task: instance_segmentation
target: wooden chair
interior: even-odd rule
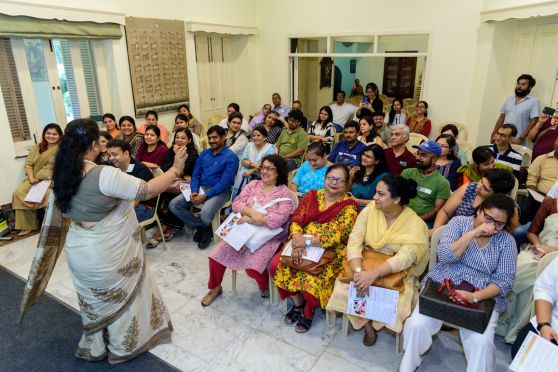
[[[475,146],[465,141],[457,139],[456,141],[460,149],[461,149],[466,153],[468,162],[472,163],[473,161],[472,157],[472,153],[475,147]]]
[[[438,125],[436,134],[440,134],[442,127],[448,124],[452,124],[456,126],[458,128],[459,132],[457,138],[459,140],[467,141],[468,137],[468,130],[466,126],[464,124],[457,122],[449,121],[451,122],[444,122]]]
[[[163,244],[165,252],[167,248],[161,223],[157,213],[160,197],[158,194],[153,216],[146,220],[139,223],[141,235],[142,242],[146,242],[145,227],[149,226],[155,222],[157,224],[161,237]],[[159,167],[151,171],[155,177],[159,176],[163,174],[163,172]]]
[[[415,149],[411,146],[417,145],[417,146],[424,141],[428,140],[428,137],[418,133],[410,133],[409,140],[406,145],[406,146],[410,151],[414,153]]]
[[[552,253],[545,254],[539,262],[537,266],[536,278],[538,278],[549,264],[556,258],[558,257],[558,252],[550,252]],[[531,319],[535,314],[535,309],[534,304],[531,313]]]

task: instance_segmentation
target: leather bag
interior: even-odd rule
[[[305,272],[312,275],[317,276],[321,274],[325,265],[326,265],[333,261],[336,257],[336,251],[329,249],[325,249],[319,261],[315,262],[305,259],[301,259],[299,263],[294,263],[292,257],[293,256],[282,256],[280,257],[282,264],[296,270]],[[285,249],[289,249],[289,246],[293,243],[290,241],[286,244]]]

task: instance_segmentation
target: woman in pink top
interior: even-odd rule
[[[146,123],[138,128],[138,133],[144,134],[149,126],[154,125],[158,127],[160,131],[160,139],[166,146],[169,143],[170,133],[167,128],[163,125],[158,123],[158,115],[156,111],[149,110],[146,114]]]
[[[145,129],[144,142],[140,146],[136,154],[135,159],[136,161],[141,162],[151,169],[159,168],[164,162],[168,148],[160,139],[161,135],[159,128],[155,125],[150,125]]]

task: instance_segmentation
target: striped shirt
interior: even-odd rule
[[[483,289],[490,284],[494,284],[500,288],[500,293],[495,299],[496,303],[495,310],[499,312],[505,311],[507,307],[505,300],[506,295],[512,288],[516,270],[517,251],[515,241],[509,233],[502,231],[491,237],[486,247],[480,248],[475,238],[470,244],[461,257],[455,257],[450,246],[465,234],[473,229],[473,216],[458,216],[451,219],[444,232],[438,247],[438,262],[432,271],[427,274],[426,278],[431,278],[436,282],[442,282],[446,278],[451,279],[454,285],[459,285],[462,281],[466,281],[479,289]]]
[[[522,162],[522,156],[520,153],[513,149],[511,145],[507,151],[503,153],[499,153],[496,144],[491,144],[489,147],[495,155],[495,163],[498,163],[510,166],[513,170],[515,176],[518,177],[520,174],[520,170]]]

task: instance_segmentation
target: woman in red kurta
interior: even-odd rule
[[[427,118],[427,114],[428,104],[426,101],[419,101],[416,105],[416,110],[415,114],[408,118],[406,122],[407,126],[409,126],[411,132],[421,134],[428,137],[431,130],[431,121]]]
[[[155,169],[162,165],[165,159],[168,148],[160,139],[161,133],[159,129],[156,125],[150,125],[145,129],[144,142],[140,146],[136,154],[135,159],[136,161],[141,162],[151,169]]]

